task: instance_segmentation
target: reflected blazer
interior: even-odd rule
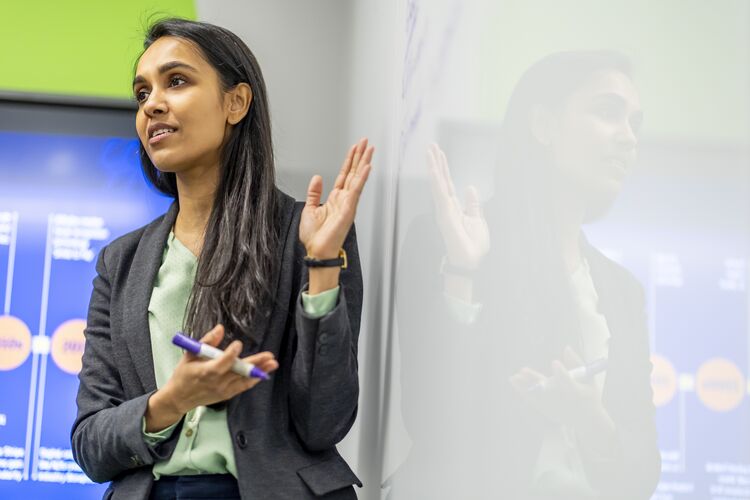
[[[307,315],[302,308],[301,293],[307,289],[308,272],[302,260],[306,252],[299,238],[299,223],[303,204],[279,190],[277,218],[280,230],[279,272],[275,277],[276,301],[266,315],[259,315],[255,327],[264,334],[259,346],[244,345],[242,357],[264,350],[274,352],[280,367],[270,379],[227,401],[227,419],[237,465],[239,487],[242,498],[263,499],[356,499],[353,486],[362,484],[334,447],[345,436],[356,418],[359,391],[357,351],[363,288],[354,224],[344,242],[349,266],[341,271],[339,297],[333,310],[317,320]],[[71,434],[73,456],[86,474],[96,482],[112,481],[103,498],[134,500],[148,498],[153,482],[152,465],[171,456],[182,428],[182,421],[169,439],[151,447],[145,442],[141,425],[149,397],[156,389],[147,310],[168,235],[179,210],[175,201],[168,212],[144,227],[120,237],[101,250],[98,258],[85,335],[86,341],[77,400],[78,410]]]

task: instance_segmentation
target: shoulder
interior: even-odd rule
[[[120,267],[125,263],[130,262],[138,247],[146,234],[152,233],[163,224],[165,223],[165,219],[174,218],[178,209],[175,201],[170,207],[168,211],[150,222],[138,228],[116,238],[106,245],[100,252],[99,258],[108,269]]]
[[[598,249],[593,246],[584,239],[583,242],[583,252],[589,264],[595,285],[599,282],[606,281],[610,286],[614,287],[623,295],[638,303],[645,302],[645,293],[641,284],[632,272],[620,264],[608,257]]]

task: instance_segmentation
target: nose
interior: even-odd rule
[[[152,117],[166,113],[168,109],[167,105],[162,92],[155,88],[152,90],[143,106],[143,110],[147,116]]]
[[[622,149],[629,151],[636,149],[638,142],[638,138],[636,133],[633,128],[629,122],[625,121],[619,128],[616,138],[618,143]]]

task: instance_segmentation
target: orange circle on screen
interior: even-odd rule
[[[746,384],[745,379],[737,366],[730,361],[722,358],[713,358],[705,362],[699,367],[696,378],[696,391],[703,404],[714,411],[725,412],[734,409],[741,403],[746,391]]]
[[[677,374],[675,368],[667,358],[655,354],[651,356],[651,361],[653,365],[651,376],[651,383],[653,391],[653,401],[655,406],[660,407],[669,403],[673,398],[677,389]]]
[[[86,326],[86,321],[81,319],[73,319],[63,323],[57,328],[52,337],[51,344],[51,356],[57,366],[64,372],[75,375],[81,371],[82,363],[82,359],[85,343],[84,331]]]
[[[31,334],[29,328],[24,322],[17,318],[5,315],[7,316],[0,316],[0,370],[5,371],[15,369],[25,362],[31,351]]]

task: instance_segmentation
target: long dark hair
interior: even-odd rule
[[[575,50],[550,54],[537,61],[524,72],[511,94],[503,121],[499,146],[494,195],[487,208],[493,219],[488,220],[495,244],[499,276],[493,275],[496,281],[487,285],[495,293],[507,292],[510,306],[503,313],[513,325],[514,334],[522,352],[533,353],[540,365],[546,367],[549,360],[560,357],[563,346],[580,347],[580,326],[572,296],[569,274],[566,270],[562,255],[561,235],[554,219],[554,197],[563,184],[558,170],[552,166],[544,148],[533,135],[532,128],[532,114],[535,106],[542,106],[553,112],[598,72],[613,70],[632,78],[631,63],[625,54],[610,50]],[[498,289],[497,282],[504,284]]]
[[[207,62],[215,69],[225,92],[240,83],[247,83],[252,89],[253,99],[248,113],[232,130],[221,152],[220,178],[199,259],[195,282],[192,289],[185,317],[184,330],[197,339],[219,322],[226,327],[227,339],[238,338],[260,343],[260,333],[251,328],[254,320],[271,300],[272,280],[276,272],[274,259],[279,243],[278,228],[276,222],[278,199],[275,177],[270,117],[265,84],[257,59],[243,41],[229,30],[211,24],[174,18],[156,21],[149,29],[144,40],[144,51],[160,38],[170,36],[187,40],[198,48]],[[140,150],[141,164],[146,177],[160,192],[177,199],[177,186],[175,174],[158,170],[151,161],[141,143]]]

